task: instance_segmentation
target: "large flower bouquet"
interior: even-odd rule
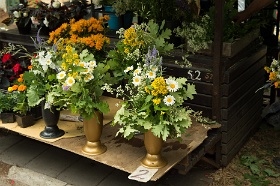
[[[108,103],[100,99],[104,91],[101,88],[104,84],[110,82],[110,76],[108,72],[109,66],[104,64],[102,61],[97,61],[92,53],[89,52],[89,50],[85,49],[80,52],[75,46],[70,45],[66,45],[64,49],[59,51],[60,57],[61,57],[58,61],[59,66],[56,74],[56,78],[58,81],[53,87],[53,93],[49,95],[49,100],[53,100],[61,101],[65,102],[68,109],[72,111],[72,113],[77,113],[81,115],[84,119],[89,119],[94,116],[94,111],[97,110],[103,113],[107,113],[109,109]],[[54,101],[54,105],[56,102]]]
[[[28,67],[30,63],[30,59],[28,58],[20,57],[19,53],[27,53],[27,51],[24,47],[20,45],[16,46],[12,44],[7,45],[9,46],[3,48],[0,52],[0,59],[1,57],[0,64],[0,88],[5,89],[7,89],[15,79],[19,78],[19,75],[25,71]]]
[[[105,31],[104,21],[108,20],[109,18],[107,15],[98,19],[93,18],[93,17],[88,20],[82,19],[76,22],[73,18],[69,23],[64,23],[58,28],[54,31],[50,33],[50,36],[48,42],[54,44],[58,42],[65,45],[69,44],[76,45],[76,50],[80,49],[80,51],[84,49],[88,49],[95,57],[98,60],[105,57],[105,47],[110,43],[110,39],[104,35]]]
[[[144,59],[146,64],[139,64],[135,69],[131,67],[126,70],[131,76],[124,88],[120,87],[117,88],[117,96],[124,96],[124,101],[121,107],[117,112],[114,118],[113,125],[120,125],[119,133],[123,134],[124,137],[129,139],[133,137],[136,132],[146,132],[147,130],[151,130],[153,134],[165,140],[169,137],[179,138],[192,123],[190,115],[193,111],[191,109],[187,109],[182,105],[184,101],[195,98],[192,96],[196,93],[195,86],[187,82],[187,78],[164,77],[162,66],[162,59],[159,55],[158,51],[154,48],[153,50],[149,50]],[[114,90],[108,86],[104,86],[104,88],[111,92]]]
[[[136,24],[127,29],[126,30],[122,28],[117,31],[119,35],[120,40],[116,44],[116,49],[109,51],[108,56],[109,58],[108,63],[113,71],[115,76],[119,79],[123,79],[126,75],[124,72],[127,66],[136,66],[137,63],[143,63],[142,59],[148,51],[148,49],[154,46],[157,48],[160,54],[165,54],[173,49],[173,44],[171,44],[167,41],[171,35],[171,29],[163,29],[164,23],[160,26],[153,21],[149,21],[148,23]]]

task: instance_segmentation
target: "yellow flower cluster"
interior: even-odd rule
[[[98,20],[94,18],[93,17],[88,20],[82,19],[78,21],[74,22],[76,21],[73,19],[68,23],[70,24],[66,23],[62,24],[59,28],[54,31],[50,33],[50,36],[48,42],[51,43],[56,43],[61,39],[62,44],[80,44],[83,46],[87,47],[94,48],[99,51],[103,48],[104,44],[108,44],[110,43],[110,39],[102,34],[104,31],[104,21],[107,21],[109,18],[109,16],[103,16],[98,19]]]
[[[124,33],[124,38],[123,43],[126,45],[128,45],[132,47],[140,47],[144,45],[144,41],[138,38],[137,32],[136,32],[135,28],[131,27],[127,29],[126,29]],[[128,53],[128,51],[125,52]]]
[[[151,85],[153,89],[151,92],[152,95],[154,96],[158,96],[159,94],[164,95],[165,95],[169,92],[168,91],[165,80],[163,77],[157,77],[151,84]]]
[[[65,71],[67,70],[69,66],[73,64],[78,65],[80,62],[79,56],[76,52],[72,52],[75,50],[70,46],[68,44],[65,48],[66,52],[62,56],[63,61],[61,65],[62,69]]]

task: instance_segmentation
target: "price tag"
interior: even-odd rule
[[[148,182],[158,170],[159,169],[149,169],[142,166],[139,166],[135,171],[128,176],[129,179],[134,180],[141,182]]]

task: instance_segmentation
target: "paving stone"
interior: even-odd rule
[[[137,181],[128,179],[129,173],[120,170],[116,170],[116,168],[108,177],[99,184],[97,185],[100,186],[111,186],[109,185],[118,186],[151,186],[156,184],[156,183],[151,181],[146,183],[142,183]]]
[[[24,137],[17,135],[7,134],[9,135],[2,136],[1,134],[0,139],[0,153],[1,153],[9,148],[20,141],[24,139]],[[1,133],[3,132],[1,131],[0,131]]]
[[[107,177],[111,172],[115,170],[115,169],[109,166],[101,164],[101,163],[85,158],[81,158],[81,159],[73,164],[59,175],[57,179],[67,182],[68,184],[72,184],[76,186],[95,186],[99,184],[103,179],[107,179]]]
[[[27,169],[14,166],[10,168],[8,176],[11,180],[15,180],[30,186],[65,186],[68,184],[64,182],[40,173]]]
[[[22,167],[25,165],[44,151],[48,148],[49,148],[49,146],[43,143],[37,143],[39,142],[31,139],[26,138],[21,141],[13,145],[9,148],[0,154],[0,160],[5,163],[7,163],[13,165],[17,165]]]
[[[40,173],[56,178],[59,174],[72,164],[79,160],[81,157],[73,153],[54,147],[51,146],[48,150],[41,154],[25,165],[25,168],[27,168]]]

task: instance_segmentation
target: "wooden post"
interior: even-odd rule
[[[212,119],[216,120],[216,121],[220,122],[221,118],[221,91],[222,71],[222,65],[221,61],[222,55],[222,46],[223,40],[222,42],[223,34],[224,9],[224,0],[215,0],[215,22],[214,20],[215,26],[214,42],[213,53],[213,78],[212,107]]]

